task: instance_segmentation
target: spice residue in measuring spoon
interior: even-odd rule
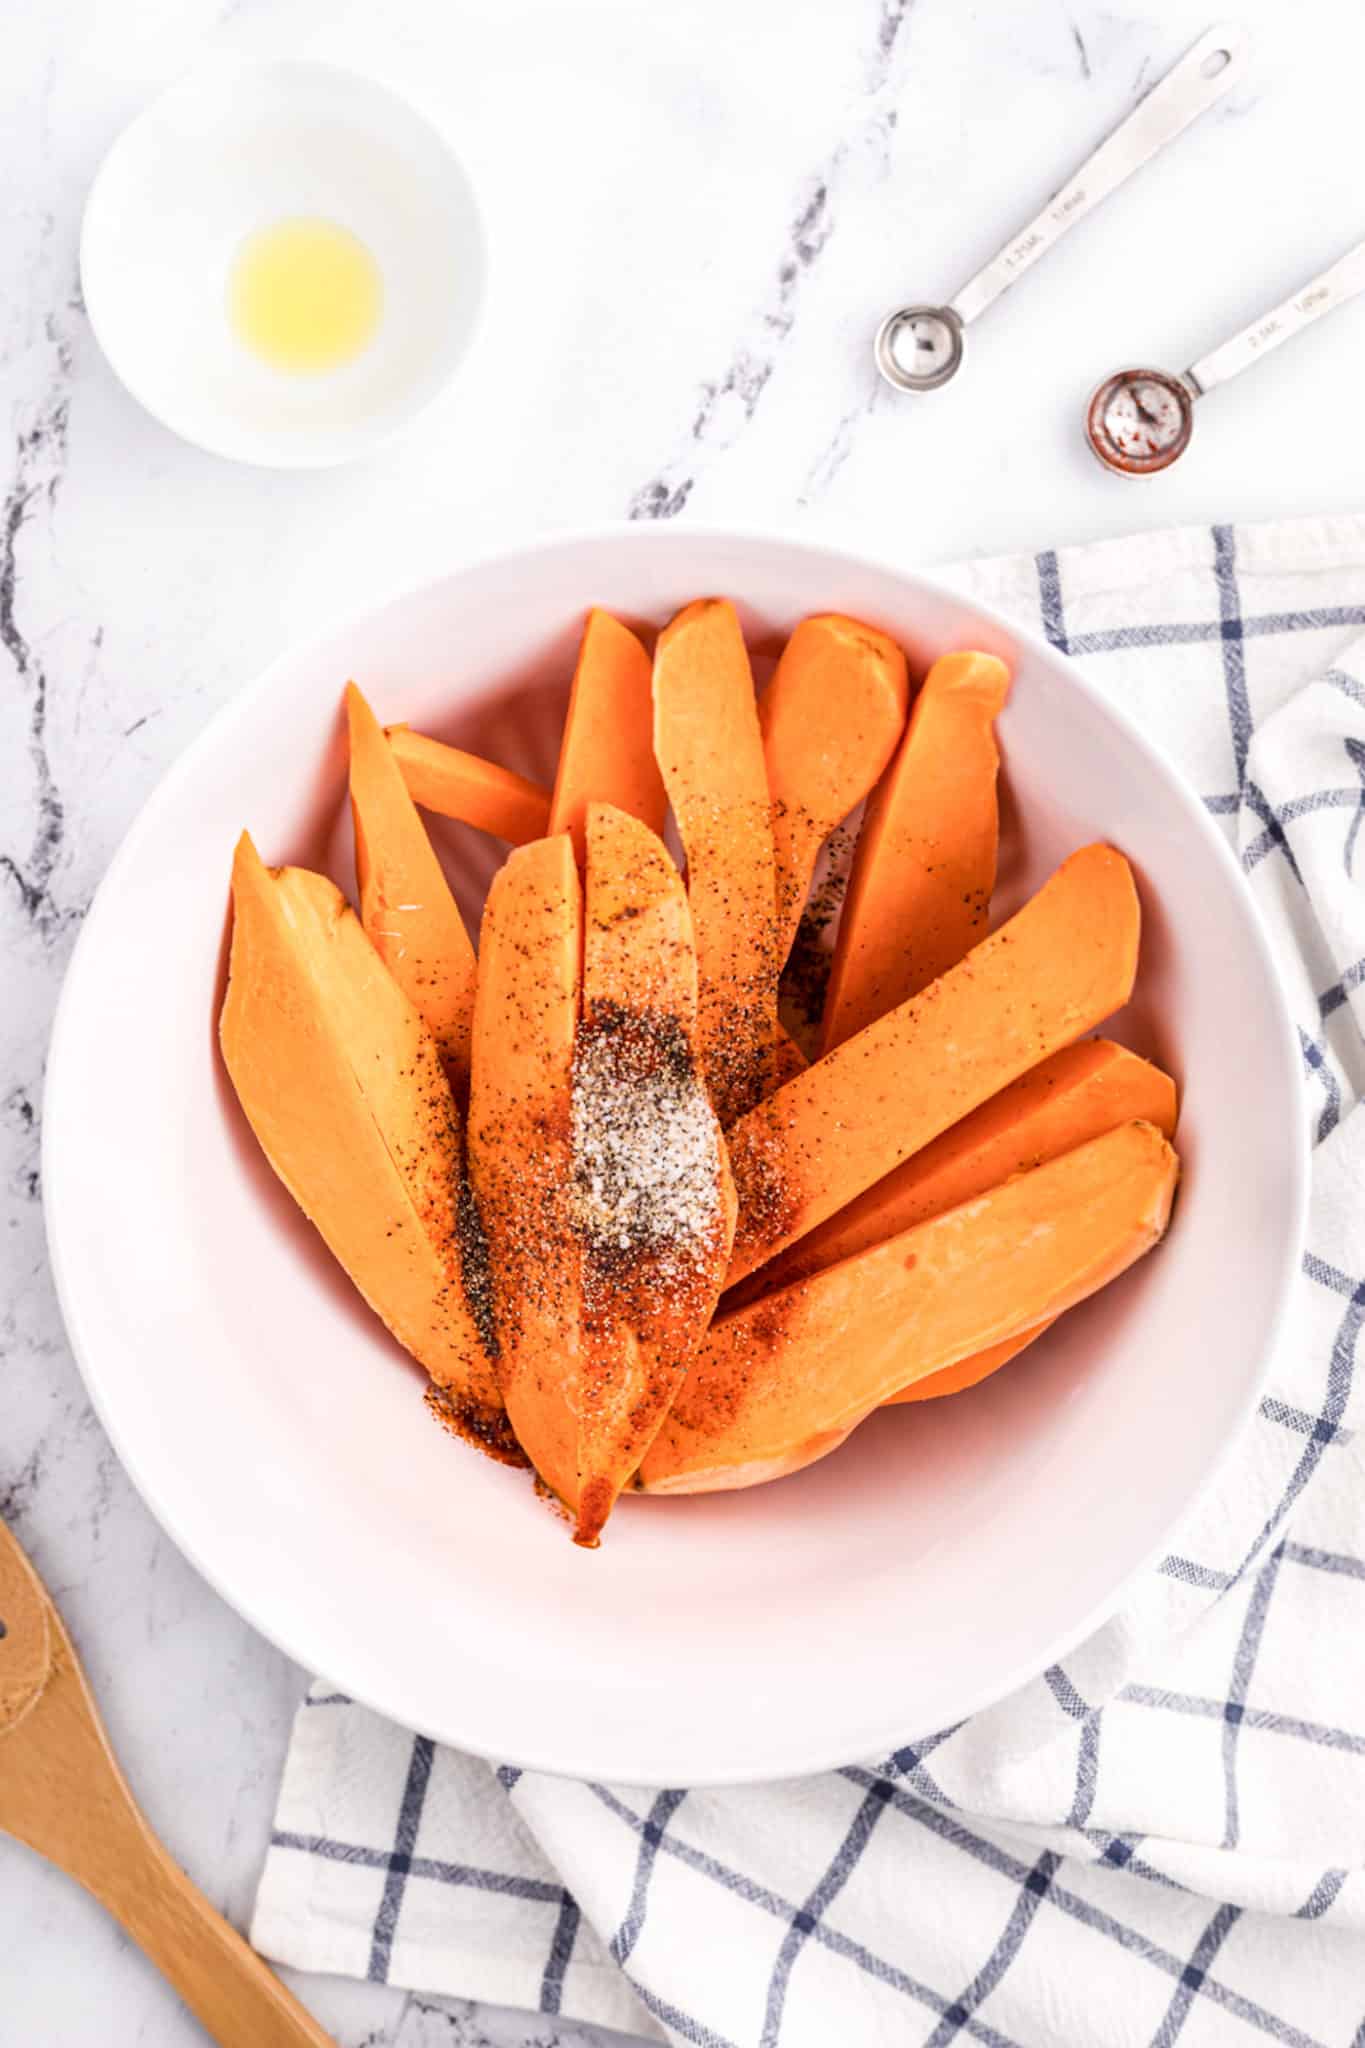
[[[379,266],[366,244],[349,229],[325,218],[293,217],[260,228],[243,240],[229,279],[229,308],[233,327],[243,344],[273,368],[302,374],[326,372],[356,360],[370,344],[380,324],[384,297]]]
[[[1093,450],[1108,467],[1129,473],[1145,473],[1161,469],[1174,462],[1188,444],[1192,426],[1192,396],[1178,380],[1164,372],[1125,370],[1111,377],[1095,391],[1087,415],[1087,433]]]

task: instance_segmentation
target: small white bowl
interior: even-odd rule
[[[471,340],[485,286],[486,248],[472,185],[444,138],[408,102],[371,79],[309,60],[220,66],[174,85],[115,141],[92,184],[82,224],[80,263],[84,302],[94,331],[119,379],[146,408],[181,437],[218,455],[272,467],[324,467],[355,458],[413,419],[446,385]],[[244,239],[258,229],[293,218],[320,218],[349,230],[365,244],[381,272],[382,308],[374,337],[357,358],[324,373],[300,373],[273,369],[238,338],[229,313],[229,278]]]

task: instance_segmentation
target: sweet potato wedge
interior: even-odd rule
[[[989,1190],[1016,1172],[1027,1170],[1129,1120],[1150,1121],[1171,1138],[1176,1124],[1176,1089],[1170,1077],[1126,1048],[1105,1039],[1087,1039],[1062,1049],[1039,1063],[928,1144],[726,1296],[726,1309],[820,1270],[914,1224]]]
[[[699,976],[699,1046],[703,1075],[724,1127],[760,1101],[772,1081],[776,1025],[775,870],[767,779],[750,667],[737,615],[729,602],[713,599],[690,604],[659,635],[653,669],[654,747],[688,860],[687,878]]]
[[[1048,1318],[1043,1323],[975,1353],[953,1365],[913,1381],[885,1400],[884,1406],[907,1405],[964,1391],[990,1377],[1050,1329],[1055,1318]]]
[[[573,1091],[573,1162],[582,1254],[584,1337],[580,1374],[571,1394],[578,1438],[575,1541],[594,1545],[622,1487],[637,1468],[679,1387],[716,1304],[733,1237],[736,1203],[721,1131],[696,1066],[697,975],[690,914],[681,876],[661,841],[641,821],[607,804],[588,804],[583,1009],[575,1053]]]
[[[820,847],[829,834],[876,785],[896,749],[905,725],[909,692],[905,656],[889,637],[844,615],[825,614],[805,619],[794,628],[758,707],[771,804],[776,877],[778,962],[786,958],[800,920]]]
[[[983,1120],[974,1136],[952,1148],[946,1143],[976,1119],[970,1118],[918,1157],[939,1153],[924,1172],[916,1201],[903,1210],[892,1200],[889,1211],[895,1228],[943,1207],[971,1197],[1011,1172],[1025,1170],[1131,1119],[1148,1121],[1171,1140],[1177,1122],[1177,1099],[1174,1081],[1159,1069],[1109,1040],[1088,1040],[1063,1051],[1003,1092],[1019,1115],[1011,1147],[1003,1117],[986,1119],[991,1103],[974,1115]],[[888,1399],[890,1406],[943,1397],[980,1383],[1051,1328],[1051,1319],[1036,1328],[913,1383]],[[881,1185],[888,1186],[916,1162],[908,1161]]]
[[[677,1054],[687,1057],[695,1030],[698,1005],[698,974],[687,893],[675,863],[655,831],[611,802],[594,800],[585,805],[586,897],[585,905],[583,1019],[600,1023],[634,1010],[676,1021],[684,1041]]]
[[[638,1474],[642,1491],[709,1491],[754,1484],[800,1468],[833,1447],[850,1427],[909,1380],[947,1369],[1066,1310],[1116,1277],[1159,1240],[1166,1226],[1178,1172],[1176,1155],[1155,1126],[1126,1124],[985,1194],[715,1322]]]
[[[386,727],[386,734],[410,795],[423,809],[464,822],[516,846],[544,836],[549,828],[550,794],[526,778],[482,758],[411,730],[405,723]]]
[[[654,755],[651,660],[637,636],[605,610],[596,607],[588,614],[573,677],[547,831],[570,831],[580,864],[584,859],[587,805],[594,801],[606,802],[641,820],[654,834],[662,834],[669,802]]]
[[[733,1291],[727,1307],[812,1274],[918,1222],[983,1193],[1015,1173],[1030,1169],[1128,1120],[1148,1120],[1170,1139],[1176,1127],[1176,1089],[1169,1076],[1123,1047],[1103,1039],[1080,1041],[1047,1059],[909,1159],[856,1200]],[[912,1384],[889,1398],[889,1405],[935,1398],[973,1386],[1007,1363],[1050,1326],[1050,1322]]]
[[[1175,1134],[1176,1087],[1168,1075],[1117,1044],[1088,1039],[1053,1055],[909,1159],[848,1206],[734,1290],[726,1299],[726,1309],[821,1270],[885,1238],[988,1190],[1012,1174],[1032,1168],[1130,1119],[1150,1121],[1169,1139]],[[913,1403],[962,1391],[989,1377],[1052,1327],[1050,1321],[916,1381],[889,1397],[885,1406]]]
[[[577,1428],[564,1390],[575,1385],[583,1354],[581,1260],[572,1202],[571,1087],[579,1002],[582,935],[581,889],[570,837],[563,834],[529,843],[511,854],[495,878],[484,906],[474,1018],[468,1139],[470,1181],[487,1245],[501,1390],[516,1437],[547,1485],[572,1507],[577,1495]]]
[[[350,747],[350,788],[361,921],[386,966],[435,1036],[458,1094],[466,1092],[476,967],[473,947],[434,850],[380,725],[355,683],[345,689]]]
[[[1005,664],[989,654],[966,652],[945,656],[933,664],[919,691],[897,756],[868,801],[846,891],[825,1000],[822,1044],[826,1052],[931,983],[986,935],[998,844],[996,716],[1006,700],[1010,678]]]
[[[1096,844],[1073,854],[1021,911],[928,989],[879,1019],[762,1102],[726,1134],[741,1209],[728,1281],[732,1285],[822,1222],[1028,1069],[1094,1027],[1128,1000],[1136,970],[1141,913],[1128,862],[1112,848]]]
[[[298,868],[267,869],[244,833],[232,864],[233,921],[229,981],[220,1021],[220,1048],[239,1100],[270,1164],[376,1314],[444,1392],[443,1412],[452,1425],[498,1457],[523,1463],[507,1422],[495,1375],[462,1281],[464,1235],[459,1201],[462,1143],[460,1120],[435,1040],[366,937],[352,909],[328,879]]]

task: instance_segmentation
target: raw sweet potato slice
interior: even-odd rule
[[[731,603],[715,599],[695,602],[679,613],[658,637],[653,672],[655,752],[687,856],[689,892],[699,976],[699,1047],[702,1072],[724,1127],[760,1101],[771,1082],[776,1024],[775,873],[768,789],[752,677],[738,619]]]
[[[1149,1120],[1171,1138],[1176,1123],[1176,1090],[1170,1077],[1126,1048],[1105,1039],[1089,1039],[1067,1047],[1044,1060],[920,1150],[742,1284],[727,1298],[726,1309],[820,1270],[914,1224],[987,1191],[1015,1173],[1029,1169],[1129,1120]]]
[[[362,925],[390,972],[433,1032],[457,1092],[466,1091],[476,967],[473,947],[434,850],[380,725],[358,687],[350,682],[345,690],[350,744],[350,789]]]
[[[884,1406],[904,1405],[964,1391],[991,1376],[1050,1329],[1055,1318],[1050,1318],[1035,1327],[975,1353],[953,1365],[926,1375],[887,1397]]]
[[[549,828],[550,796],[543,788],[523,777],[482,758],[416,732],[403,723],[386,727],[386,734],[410,795],[423,809],[464,822],[516,845],[544,836]]]
[[[985,935],[996,868],[998,835],[996,719],[1009,691],[1009,672],[1003,662],[987,653],[952,653],[934,663],[920,688],[897,756],[868,801],[849,878],[825,1000],[822,1044],[827,1051],[925,987],[958,961]]]
[[[594,1545],[622,1487],[640,1463],[678,1389],[713,1313],[728,1259],[737,1209],[720,1127],[695,1065],[697,979],[690,913],[680,874],[659,838],[642,823],[615,806],[588,804],[583,1000],[572,1081],[574,1186],[582,1248],[584,1339],[577,1385],[565,1391],[577,1423],[576,1541]]]
[[[579,1001],[582,930],[581,890],[570,837],[563,834],[529,843],[510,855],[490,887],[483,915],[473,1031],[468,1143],[470,1181],[487,1245],[501,1390],[516,1437],[547,1485],[572,1507],[577,1493],[577,1428],[565,1391],[576,1384],[582,1349],[581,1263],[572,1210],[571,1083]]]
[[[1073,854],[1020,912],[926,990],[865,1028],[757,1106],[726,1135],[741,1210],[728,1282],[733,1284],[812,1229],[1039,1061],[1090,1030],[1127,1001],[1136,971],[1140,917],[1131,871],[1120,853],[1099,843]]]
[[[1061,1313],[1113,1279],[1159,1240],[1166,1226],[1178,1171],[1175,1154],[1155,1126],[1131,1122],[985,1194],[714,1323],[638,1476],[644,1491],[687,1492],[744,1486],[780,1476],[824,1454],[857,1421],[911,1378],[927,1376]]]
[[[909,1222],[965,1199],[1005,1176],[998,1169],[1008,1159],[1007,1171],[1025,1170],[1131,1119],[1151,1122],[1170,1140],[1174,1134],[1177,1116],[1176,1086],[1169,1076],[1111,1041],[1087,1040],[1056,1055],[996,1098],[1003,1105],[1006,1096],[1021,1114],[1014,1135],[1023,1141],[1011,1150],[1000,1120],[988,1119],[991,1103],[919,1155],[940,1154],[924,1175],[913,1210],[895,1211]],[[963,1391],[987,1378],[1051,1328],[1051,1319],[1034,1329],[915,1382],[888,1399],[888,1405],[911,1403]],[[977,1145],[948,1143],[978,1118]],[[881,1185],[889,1186],[915,1162],[909,1160]],[[931,1211],[920,1206],[931,1199],[936,1207]]]
[[[695,1030],[698,1001],[698,979],[690,910],[681,874],[656,832],[611,802],[594,800],[585,806],[586,896],[585,900],[583,1021],[597,1011],[610,1015],[634,1009],[675,1019],[686,1042]]]
[[[874,787],[894,753],[905,726],[909,691],[905,656],[889,637],[848,617],[830,613],[807,618],[796,626],[759,701],[759,716],[771,803],[775,861],[779,962],[786,957],[800,921],[820,847],[829,834]]]
[[[580,862],[584,859],[587,805],[594,800],[609,803],[641,820],[657,835],[662,833],[669,802],[653,752],[653,712],[650,657],[636,635],[606,611],[596,608],[588,614],[574,673],[547,829],[551,834],[569,830]]]
[[[444,1392],[443,1411],[453,1425],[496,1455],[519,1462],[492,1368],[462,1284],[461,1128],[434,1039],[367,939],[353,911],[329,879],[298,868],[267,869],[245,833],[234,856],[230,975],[219,1026],[223,1056],[241,1105],[272,1167],[374,1311]]]

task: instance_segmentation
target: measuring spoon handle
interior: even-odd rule
[[[1209,108],[1236,82],[1246,67],[1250,40],[1241,25],[1226,23],[1210,28],[1150,91],[1041,211],[957,294],[950,307],[964,326],[976,318],[1070,229]]]
[[[1347,302],[1365,290],[1365,242],[1360,243],[1275,308],[1257,318],[1249,326],[1192,365],[1184,376],[1200,395],[1238,375],[1254,361],[1295,336],[1324,315]]]

